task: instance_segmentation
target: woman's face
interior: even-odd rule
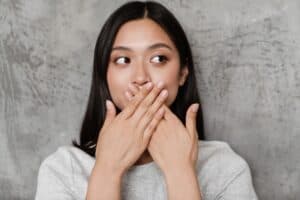
[[[165,31],[160,26],[150,19],[141,19],[139,20],[130,21],[121,26],[116,36],[111,53],[108,67],[107,78],[109,90],[113,101],[117,107],[121,110],[125,107],[128,101],[124,92],[129,91],[129,84],[132,84],[139,88],[146,83],[150,81],[156,84],[160,81],[163,81],[165,86],[164,88],[168,90],[168,97],[165,104],[169,106],[173,103],[176,98],[179,86],[183,85],[188,73],[188,70],[186,66],[180,71],[180,62],[178,52],[176,48]]]

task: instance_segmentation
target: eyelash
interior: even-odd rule
[[[168,58],[166,56],[162,55],[157,55],[151,58],[152,59],[156,57],[164,58],[162,59],[165,60],[159,63],[158,64],[167,62],[168,60]],[[123,58],[127,59],[128,62],[128,59],[130,63],[130,59],[129,58],[125,56],[120,56],[122,57],[116,57],[118,58],[114,59],[114,63],[119,64],[117,63],[118,59]]]

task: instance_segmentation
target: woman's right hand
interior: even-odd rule
[[[108,101],[105,121],[98,138],[96,149],[96,162],[95,166],[100,166],[110,170],[113,173],[117,173],[122,176],[125,171],[137,161],[137,160],[146,149],[150,140],[151,136],[159,122],[162,119],[164,112],[162,105],[167,98],[167,90],[161,91],[163,87],[163,83],[153,87],[153,83],[148,83],[145,87],[144,85],[139,92],[117,116],[115,107],[111,101]]]

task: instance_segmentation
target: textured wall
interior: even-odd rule
[[[260,198],[266,200],[294,200],[300,197],[300,146],[300,52],[300,2],[296,0],[287,1],[271,0],[189,0],[166,0],[161,2],[173,11],[185,29],[193,49],[197,68],[198,83],[203,103],[206,130],[209,139],[217,139],[229,142],[233,148],[247,160],[252,170],[255,186]],[[91,77],[93,50],[97,35],[104,21],[112,11],[125,1],[73,0],[58,1],[54,0],[0,0],[0,168],[0,199],[33,199],[35,191],[38,168],[42,160],[60,145],[71,143],[71,139],[77,136],[87,101]]]

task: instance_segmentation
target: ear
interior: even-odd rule
[[[185,65],[181,70],[180,72],[179,83],[180,86],[184,85],[185,82],[189,72],[188,67]]]

